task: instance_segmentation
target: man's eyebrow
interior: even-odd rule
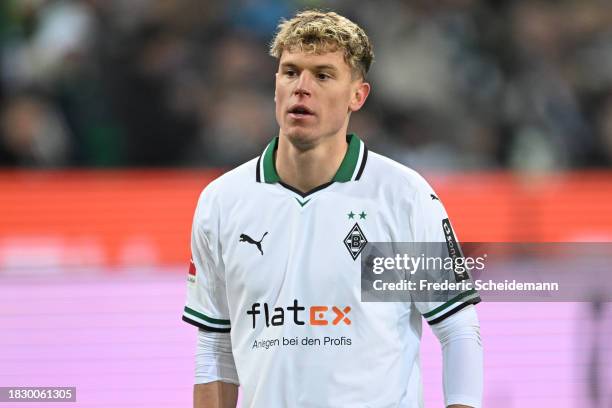
[[[325,69],[333,71],[337,71],[337,67],[333,65],[327,64],[322,64],[324,65],[319,65],[315,66],[315,69],[320,70],[325,70]]]
[[[323,70],[338,71],[337,67],[333,65],[329,64],[321,64],[323,65],[318,65],[314,66],[315,71],[316,70]],[[280,65],[283,68],[297,68],[299,67],[295,64],[291,62],[285,62]]]
[[[297,68],[297,65],[294,64],[290,62],[285,62],[279,65],[281,66],[279,67],[284,68]]]

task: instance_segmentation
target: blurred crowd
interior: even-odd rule
[[[375,59],[369,78],[374,89],[363,110],[352,116],[350,129],[366,140],[372,149],[419,170],[489,169],[548,170],[612,166],[612,3],[608,0],[438,0],[387,1],[171,0],[1,0],[0,5],[0,167],[21,167],[232,166],[256,156],[276,131],[273,95],[276,61],[266,53],[278,21],[306,7],[336,10],[364,26],[374,43]]]

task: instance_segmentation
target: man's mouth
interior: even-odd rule
[[[303,105],[293,105],[288,111],[291,117],[297,118],[301,118],[314,115],[314,112],[305,106]]]

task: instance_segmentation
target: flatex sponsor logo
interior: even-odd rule
[[[247,315],[251,316],[253,330],[257,327],[258,322],[263,321],[266,327],[273,326],[283,326],[287,321],[287,324],[319,326],[328,326],[351,325],[352,322],[348,316],[351,310],[351,306],[319,305],[315,305],[307,307],[300,305],[297,299],[294,299],[293,304],[285,307],[272,307],[265,303],[254,302],[250,309],[246,311]]]

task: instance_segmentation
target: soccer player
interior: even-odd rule
[[[356,134],[346,134],[350,116],[364,105],[371,88],[365,77],[373,60],[372,46],[365,32],[353,22],[333,12],[304,11],[280,25],[269,52],[279,60],[275,89],[276,117],[280,131],[259,156],[213,181],[202,192],[195,213],[192,232],[192,257],[183,320],[199,327],[194,400],[195,408],[236,407],[238,385],[242,386],[244,407],[393,407],[414,408],[423,406],[419,352],[422,319],[426,319],[442,344],[445,405],[455,407],[480,407],[482,395],[482,349],[474,304],[479,300],[477,293],[465,293],[444,303],[409,302],[361,303],[360,255],[366,242],[455,242],[445,210],[427,182],[415,172],[369,150]]]

